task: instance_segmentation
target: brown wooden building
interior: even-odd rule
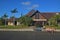
[[[48,24],[48,19],[49,19],[55,15],[60,13],[58,12],[40,12],[37,10],[32,10],[26,15],[32,18],[33,20],[32,25],[38,25],[45,26],[43,25]]]
[[[20,22],[16,21],[19,19],[17,18],[12,18],[8,19],[8,25],[20,25]]]

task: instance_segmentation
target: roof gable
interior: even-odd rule
[[[37,10],[32,10],[26,15],[30,17],[31,17],[35,15],[37,13],[38,13],[44,17],[44,18],[48,19],[55,15],[57,14],[55,13],[59,13],[60,15],[60,12],[46,12],[42,13],[44,12],[40,12]]]
[[[37,13],[41,13],[37,10],[32,10],[26,15],[30,17]]]

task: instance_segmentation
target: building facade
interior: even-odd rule
[[[58,14],[57,13],[59,14],[60,12],[39,12],[38,10],[32,10],[26,15],[32,18],[33,20],[32,25],[38,25],[43,26],[47,24],[48,24],[48,20],[52,17]]]

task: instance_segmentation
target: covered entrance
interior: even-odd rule
[[[39,26],[43,27],[46,23],[47,19],[33,19],[33,24],[37,26],[39,25]]]

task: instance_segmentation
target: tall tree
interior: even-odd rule
[[[11,10],[12,16],[12,17],[16,17],[15,16],[14,14],[18,12],[16,7],[15,9]],[[15,18],[13,21],[14,25],[15,23]]]
[[[15,9],[11,10],[11,13],[14,14],[18,12],[16,7]],[[13,14],[13,16],[14,16],[14,15]]]
[[[5,13],[2,17],[2,18],[5,22],[4,21],[5,25],[6,26],[8,15]]]

